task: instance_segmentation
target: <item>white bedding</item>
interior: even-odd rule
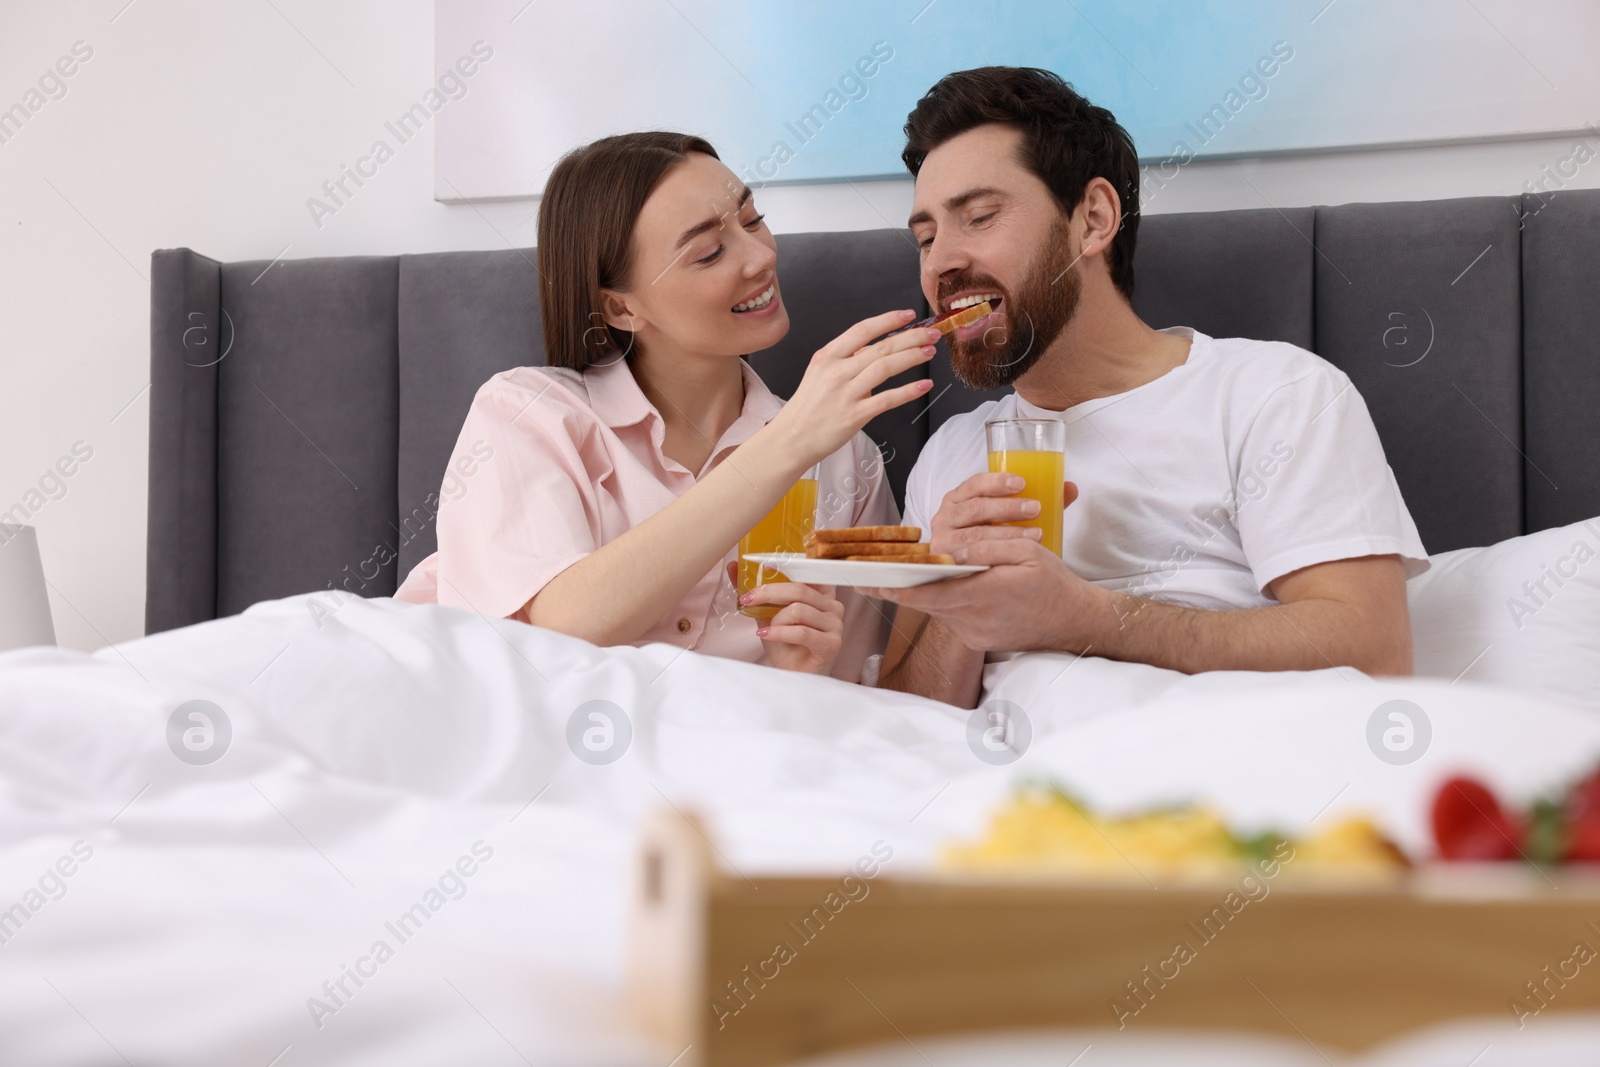
[[[160,1064],[666,1064],[673,1056],[626,1023],[620,998],[626,879],[638,820],[666,802],[705,812],[727,861],[741,871],[843,869],[881,838],[895,849],[887,873],[923,866],[940,840],[979,831],[986,811],[1019,776],[1060,775],[1092,802],[1114,807],[1189,796],[1209,799],[1242,823],[1300,830],[1327,813],[1371,809],[1411,848],[1424,848],[1426,796],[1447,772],[1469,768],[1521,801],[1600,758],[1600,717],[1580,708],[1459,681],[1376,682],[1353,671],[1193,676],[1072,656],[1029,656],[991,669],[992,696],[1023,707],[1035,730],[1029,751],[1009,767],[983,764],[967,746],[967,714],[929,701],[657,647],[604,650],[545,631],[454,610],[320,595],[258,604],[244,615],[131,642],[93,655],[37,648],[0,656],[0,914],[22,902],[26,915],[0,945],[0,1062],[35,1065]],[[1479,1067],[1588,1054],[1600,1045],[1600,1022],[1543,1017],[1518,1033],[1509,1015],[1442,1032],[1369,1062],[1430,1064],[1468,1043]],[[1063,1063],[1093,1042],[1083,1065],[1164,1061],[1161,1034],[1129,1032],[989,1040],[982,1056],[958,1041],[877,1050],[870,1062]],[[568,715],[594,698],[620,705],[632,721],[631,747],[611,765],[582,763],[566,746]],[[1429,751],[1409,766],[1381,762],[1367,746],[1367,719],[1381,702],[1411,699],[1432,722]],[[167,718],[179,704],[201,698],[222,707],[234,732],[225,756],[192,767],[167,748]],[[1326,1062],[1304,1044],[1210,1036],[1185,1039],[1194,1063],[1202,1048],[1229,1062]],[[338,1003],[323,989],[382,939],[393,951]],[[402,944],[387,925],[434,889],[440,904]],[[48,876],[81,840],[71,876]]]

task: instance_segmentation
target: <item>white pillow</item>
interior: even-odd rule
[[[1488,547],[1463,549],[1431,556],[1431,568],[1407,583],[1414,643],[1415,675],[1488,682],[1559,697],[1600,711],[1600,518],[1506,540]]]

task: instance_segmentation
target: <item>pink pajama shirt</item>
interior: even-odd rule
[[[512,617],[558,573],[667,506],[772,419],[783,404],[742,359],[745,398],[740,416],[723,432],[703,470],[693,473],[663,453],[664,422],[636,382],[625,360],[579,372],[562,368],[519,367],[494,376],[475,394],[440,491],[437,551],[417,565],[394,595],[398,601],[451,605],[494,617]],[[740,615],[726,565],[737,557],[737,545],[635,644],[663,642],[712,655],[765,664],[764,646],[755,633],[759,621]],[[823,461],[819,481],[819,527],[896,524],[899,518],[877,446],[860,432],[849,443]],[[829,674],[858,682],[865,658],[881,652],[888,633],[887,608],[843,587],[835,591],[846,608],[843,646]]]

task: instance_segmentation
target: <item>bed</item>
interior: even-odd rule
[[[1331,810],[1371,810],[1409,850],[1427,852],[1426,797],[1444,772],[1469,769],[1522,801],[1600,760],[1600,564],[1581,566],[1532,618],[1505,622],[1507,590],[1585,538],[1600,546],[1599,259],[1600,193],[1159,216],[1142,221],[1136,306],[1150,323],[1295,341],[1338,363],[1363,392],[1435,566],[1411,591],[1420,677],[1382,682],[1348,670],[1193,675],[1050,653],[993,665],[984,695],[1029,709],[1034,739],[1014,764],[975,760],[967,712],[927,700],[708,658],[663,645],[607,650],[530,626],[389,599],[398,578],[433,548],[429,503],[472,391],[498,369],[540,360],[531,250],[220,264],[185,249],[154,253],[148,637],[89,654],[39,647],[0,655],[0,1025],[7,1061],[35,1064],[692,1064],[697,1050],[664,1045],[625,1011],[623,965],[639,826],[665,808],[702,816],[727,870],[744,877],[845,870],[877,842],[892,850],[885,876],[926,871],[942,841],[973,834],[1020,775],[1058,778],[1108,809],[1200,796],[1241,824],[1306,829]],[[1300,1040],[1289,1025],[1249,1033],[1150,1026],[891,1037],[878,1046],[828,1051],[814,1063],[1407,1063],[1592,1062],[1600,1027],[1575,993],[1520,1029],[1509,1012],[1461,1021],[1361,1053]],[[756,366],[780,395],[795,385],[808,352],[848,323],[887,306],[920,306],[913,249],[902,231],[780,236],[780,267],[796,330]],[[983,397],[953,385],[937,360],[932,403],[873,424],[897,491],[928,432]],[[1430,747],[1406,765],[1376,759],[1365,734],[1374,708],[1401,698],[1427,711]],[[579,740],[596,707],[620,740],[599,759]],[[1506,974],[1508,1000],[1531,975]]]

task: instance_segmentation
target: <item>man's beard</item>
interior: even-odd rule
[[[1001,293],[1005,325],[989,327],[981,335],[964,341],[951,336],[952,367],[957,378],[971,389],[992,389],[1010,386],[1036,363],[1074,316],[1081,298],[1082,278],[1070,258],[1069,226],[1065,219],[1058,219],[1052,226],[1017,294],[1011,294],[988,278],[971,275],[956,278],[941,287],[947,292],[987,290]]]

